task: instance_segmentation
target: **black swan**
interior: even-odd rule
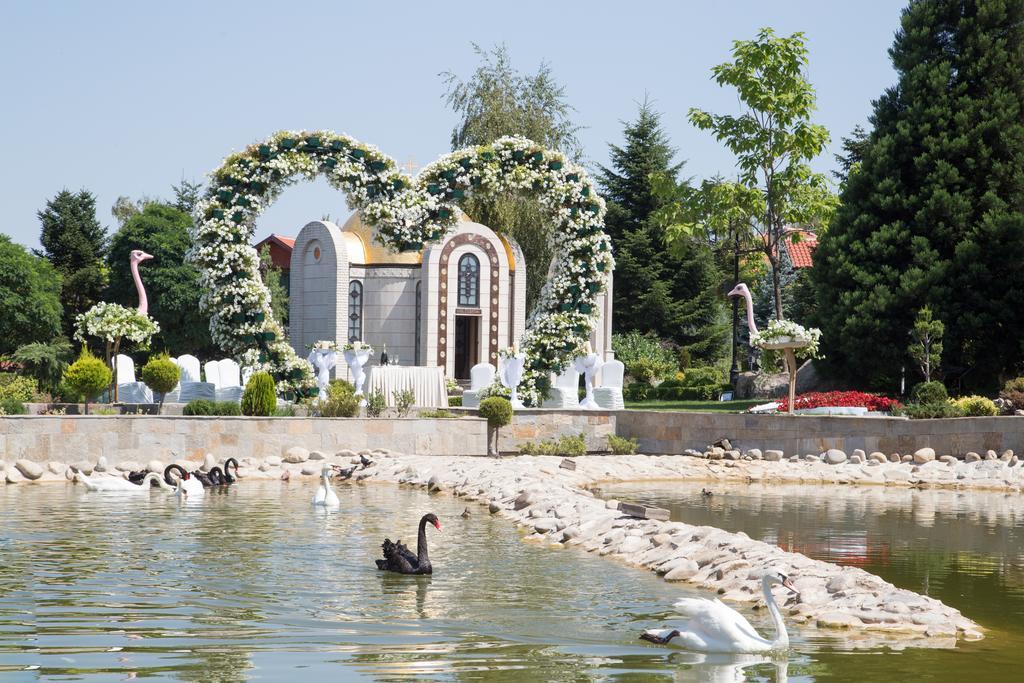
[[[229,484],[234,483],[239,476],[238,471],[238,463],[236,459],[231,457],[225,461],[223,469],[223,478],[225,484]],[[230,469],[233,465],[234,469],[234,475],[232,475]]]
[[[382,546],[384,559],[375,560],[378,569],[404,574],[432,574],[432,568],[428,554],[425,526],[428,522],[433,524],[439,531],[441,527],[437,517],[431,512],[422,517],[419,522],[418,533],[417,554],[413,555],[409,549],[399,541],[393,542],[386,538]]]

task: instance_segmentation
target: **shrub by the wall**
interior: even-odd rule
[[[252,375],[247,383],[243,393],[241,404],[241,412],[248,416],[272,416],[275,410],[277,402],[275,382],[270,374],[266,372],[257,372]]]
[[[150,389],[159,395],[158,413],[162,411],[165,395],[177,386],[180,375],[180,369],[165,353],[151,357],[141,370],[141,379]]]
[[[112,371],[104,362],[91,354],[84,346],[78,359],[65,370],[63,380],[74,391],[83,396],[85,400],[85,413],[88,414],[90,400],[99,395],[110,383],[112,379]]]
[[[327,387],[327,399],[318,404],[320,415],[324,417],[356,417],[359,412],[359,399],[353,395],[355,390],[352,384],[343,380],[332,380]]]
[[[973,395],[971,396],[966,396],[955,399],[953,403],[956,407],[963,415],[968,417],[987,416],[996,416],[1000,412],[993,401],[985,397]]]
[[[0,401],[11,400],[22,402],[30,402],[37,392],[37,385],[36,380],[30,377],[22,376],[12,372],[4,372],[0,374]]]

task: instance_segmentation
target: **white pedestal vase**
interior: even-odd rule
[[[370,350],[346,350],[344,353],[345,360],[352,375],[355,389],[354,395],[360,397],[360,406],[365,406],[367,401],[363,397],[363,387],[366,377],[363,367],[369,359],[370,354]]]
[[[578,406],[582,409],[596,410],[602,407],[594,400],[594,380],[597,373],[603,365],[603,362],[598,354],[592,353],[585,356],[577,357],[574,361],[575,369],[579,372],[584,375],[585,385],[585,399]]]
[[[327,390],[330,380],[330,373],[337,364],[337,355],[336,351],[325,349],[313,349],[310,353],[307,359],[313,366],[317,373],[316,380],[319,390],[319,400],[324,402],[327,398]]]
[[[518,385],[522,378],[525,362],[525,354],[517,354],[517,355],[506,357],[504,360],[501,373],[501,381],[504,386],[510,389],[511,394],[510,401],[513,409],[521,409],[525,407],[518,397]]]

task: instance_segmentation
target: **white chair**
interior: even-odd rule
[[[186,353],[177,359],[177,363],[181,369],[181,374],[179,394],[179,402],[186,403],[200,399],[216,400],[216,389],[214,383],[202,381],[200,370],[200,362],[196,357]]]
[[[542,404],[542,408],[559,409],[571,409],[579,407],[579,372],[571,365],[561,374],[555,377],[549,392],[549,396]]]
[[[203,372],[205,381],[213,384],[215,389],[219,389],[221,385],[220,378],[220,367],[217,361],[211,360],[203,364]]]
[[[143,403],[153,403],[153,391],[142,382],[136,380],[134,364],[133,360],[127,355],[119,354],[115,358],[116,377],[118,401],[122,403],[138,404]]]
[[[479,407],[480,401],[479,395],[481,391],[492,383],[496,373],[495,367],[488,363],[483,363],[472,366],[471,370],[471,384],[470,389],[464,392],[462,398],[462,406],[473,408]]]
[[[219,382],[216,389],[217,401],[227,401],[240,402],[242,397],[243,389],[240,382],[240,369],[238,364],[232,359],[223,359],[217,362]]]
[[[624,372],[624,366],[622,362],[617,360],[611,360],[604,364],[601,370],[601,386],[594,389],[594,399],[600,407],[609,410],[624,410],[624,404],[622,391]]]

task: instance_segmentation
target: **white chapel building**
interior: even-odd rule
[[[376,364],[385,345],[390,360],[406,366],[442,366],[447,377],[463,380],[470,378],[470,369],[480,362],[498,366],[498,350],[520,343],[526,328],[526,264],[521,249],[513,240],[461,215],[457,227],[440,242],[428,244],[419,252],[394,253],[376,242],[373,230],[355,213],[340,227],[328,221],[309,222],[295,239],[290,262],[290,341],[301,358],[306,356],[309,346],[319,340],[364,341],[376,349],[370,364]],[[611,286],[598,300],[600,320],[590,340],[595,351],[606,358],[611,358]]]

